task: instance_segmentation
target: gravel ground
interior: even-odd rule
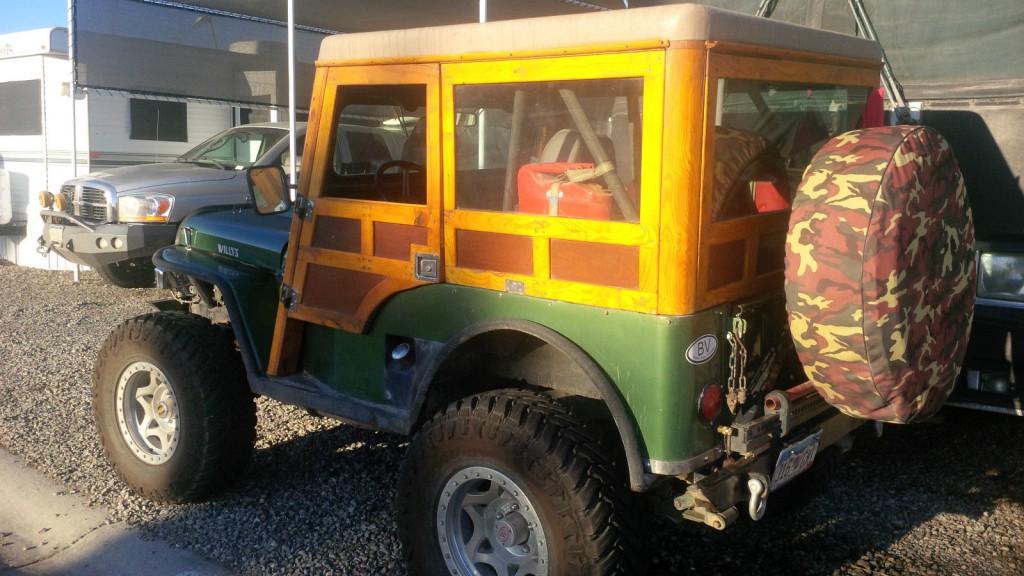
[[[104,286],[93,273],[84,273],[80,286],[72,285],[70,273],[44,272],[0,264],[0,293],[6,295],[0,309],[0,444],[71,490],[110,510],[110,521],[127,521],[152,536],[162,538],[246,574],[402,574],[392,509],[396,471],[404,452],[403,439],[308,416],[304,411],[262,399],[258,402],[259,432],[253,467],[239,487],[215,501],[197,505],[160,506],[134,496],[118,480],[103,455],[94,430],[89,391],[91,366],[104,337],[122,320],[152,310],[146,302],[163,296],[157,290],[125,290]],[[845,458],[827,492],[803,508],[754,522],[742,521],[725,533],[653,519],[656,536],[649,540],[653,574],[905,574],[1020,575],[1024,567],[1024,419],[950,410],[935,422],[907,427],[888,427],[883,443]]]

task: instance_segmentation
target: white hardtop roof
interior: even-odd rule
[[[425,57],[442,57],[466,54],[546,50],[605,44],[651,41],[723,41],[876,61],[881,60],[881,51],[876,42],[868,40],[696,4],[671,5],[559,16],[499,21],[481,24],[465,24],[389,31],[333,35],[323,41],[319,57],[320,61],[333,61]]]

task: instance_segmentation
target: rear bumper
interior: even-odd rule
[[[91,225],[87,223],[68,219],[66,214],[43,210],[44,222],[43,232],[38,241],[40,251],[53,250],[69,261],[93,267],[97,267],[138,258],[149,258],[160,248],[174,243],[177,224],[103,224]],[[62,218],[67,224],[53,224],[53,217]]]
[[[778,479],[779,472],[776,467],[782,453],[800,454],[803,446],[816,456],[834,446],[849,448],[851,433],[868,421],[844,415],[826,404],[816,392],[804,392],[790,396],[783,392],[773,392],[766,403],[766,415],[753,421],[732,426],[719,453],[728,456],[686,478],[691,483],[684,493],[675,498],[674,505],[685,519],[705,524],[719,530],[725,529],[743,513],[747,513],[755,520],[759,519],[770,496],[770,490]],[[813,437],[817,437],[817,447],[812,450]],[[798,386],[791,390],[798,392],[803,389]],[[783,472],[782,478],[792,478]]]

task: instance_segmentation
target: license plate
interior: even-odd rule
[[[63,237],[64,227],[60,225],[50,225],[48,234],[48,238],[50,242],[59,245],[63,245]]]
[[[774,491],[810,468],[813,464],[823,431],[819,430],[797,442],[784,447],[779,454],[774,470],[770,490]]]

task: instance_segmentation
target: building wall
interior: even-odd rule
[[[89,92],[89,110],[90,156],[94,169],[143,163],[170,161],[216,133],[232,126],[233,108],[227,105],[193,102],[187,102],[187,122],[188,142],[176,142],[137,140],[130,140],[130,98],[127,94],[93,90]]]

